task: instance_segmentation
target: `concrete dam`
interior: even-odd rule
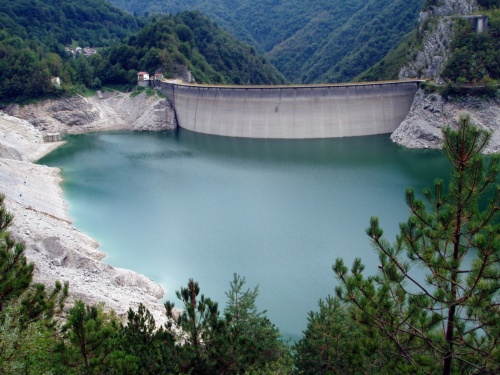
[[[297,139],[359,136],[392,133],[408,114],[420,81],[395,81],[375,83],[305,85],[293,86],[224,86],[171,83],[164,81],[160,83],[162,92],[166,94],[174,106],[178,125],[183,128],[196,132],[215,135],[236,137]]]

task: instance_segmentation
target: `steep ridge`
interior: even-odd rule
[[[408,147],[423,148],[439,148],[442,138],[441,127],[446,126],[456,127],[460,116],[469,115],[473,123],[493,133],[493,139],[486,152],[491,153],[500,151],[499,143],[500,135],[500,101],[497,81],[500,77],[500,71],[495,61],[499,61],[498,35],[500,28],[500,12],[488,8],[499,4],[489,4],[485,7],[475,0],[429,0],[425,9],[421,14],[419,30],[405,46],[397,52],[406,56],[398,74],[400,79],[411,78],[430,78],[434,83],[423,86],[416,96],[409,114],[392,135],[391,140]],[[398,59],[390,55],[364,76],[372,78],[382,71],[384,60]],[[486,29],[477,25],[484,13],[489,17]]]

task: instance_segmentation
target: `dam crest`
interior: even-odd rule
[[[234,86],[189,84],[163,81],[156,84],[172,103],[175,111],[178,125],[184,129],[207,134],[236,137],[298,139],[346,137],[392,133],[406,117],[409,112],[420,81],[415,80],[366,83],[340,84],[257,86]]]

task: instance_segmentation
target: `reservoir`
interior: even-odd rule
[[[174,293],[191,278],[199,282],[202,293],[218,302],[222,311],[226,302],[225,294],[235,272],[245,277],[249,288],[259,285],[258,305],[286,336],[298,337],[306,327],[308,311],[316,309],[318,300],[334,293],[337,282],[331,267],[337,257],[342,257],[349,267],[355,257],[362,257],[367,275],[376,273],[378,262],[365,231],[371,216],[378,216],[387,239],[393,242],[398,231],[398,223],[407,219],[408,209],[404,201],[405,188],[411,186],[419,193],[424,186],[432,186],[435,177],[448,177],[450,167],[440,151],[407,149],[392,143],[388,135],[345,138],[298,140],[277,140],[234,138],[205,135],[180,129],[172,133],[100,133],[66,137],[67,144],[42,159],[39,163],[62,168],[64,194],[74,226],[100,242],[100,249],[108,254],[104,261],[116,267],[129,268],[145,275],[164,286],[166,298],[181,306]]]

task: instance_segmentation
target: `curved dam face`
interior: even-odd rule
[[[418,87],[418,81],[404,81],[363,84],[300,86],[212,86],[177,84],[161,82],[162,88],[173,102],[179,126],[192,131],[214,135],[256,138],[283,138],[290,139],[323,138],[357,136],[381,134],[393,132],[408,114]]]

